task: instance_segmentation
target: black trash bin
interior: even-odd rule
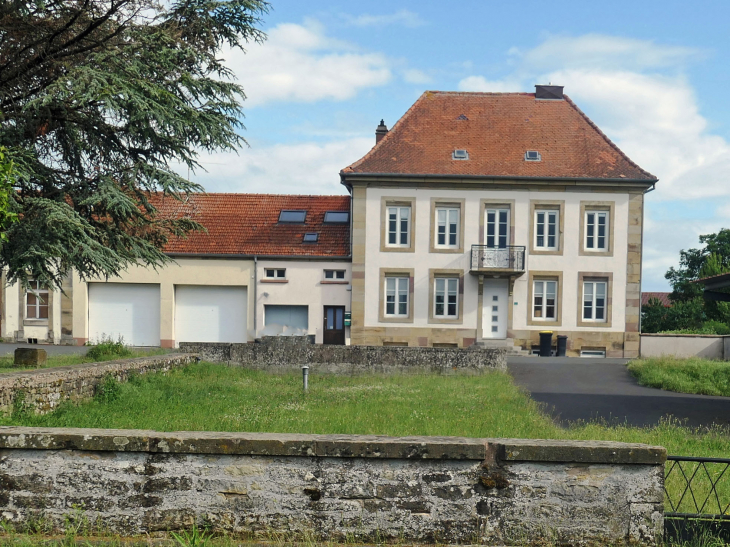
[[[540,357],[550,357],[551,355],[552,339],[553,331],[542,331],[539,333],[540,337]]]
[[[567,342],[567,335],[557,335],[557,349],[556,356],[566,356]]]

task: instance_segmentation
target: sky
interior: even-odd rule
[[[363,156],[374,145],[374,131],[382,117],[390,128],[425,90],[500,91],[533,92],[535,84],[565,85],[565,93],[636,163],[660,178],[655,190],[646,196],[642,290],[651,291],[671,290],[663,276],[670,266],[677,266],[680,250],[699,246],[698,236],[730,226],[730,110],[726,96],[730,91],[730,65],[722,52],[730,51],[730,1],[655,0],[594,2],[584,0],[499,2],[491,0],[450,2],[416,1],[274,0],[262,26],[268,37],[264,45],[250,44],[245,52],[224,50],[221,54],[247,94],[243,135],[249,145],[234,153],[202,154],[199,159],[203,169],[189,176],[210,192],[237,192],[343,194],[338,171]]]

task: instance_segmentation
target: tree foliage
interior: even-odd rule
[[[135,261],[158,267],[168,260],[161,250],[170,236],[180,236],[201,227],[185,215],[160,215],[153,194],[159,191],[178,199],[201,188],[175,173],[175,164],[196,171],[198,151],[231,150],[245,143],[236,131],[241,127],[243,91],[218,56],[223,46],[238,47],[265,38],[257,26],[269,5],[262,0],[52,0],[31,0],[0,3],[0,146],[4,146],[15,170],[10,208],[20,221],[2,228],[8,239],[0,246],[0,267],[7,267],[9,281],[37,279],[44,285],[58,285],[71,268],[85,277],[113,277]]]
[[[673,290],[670,297],[674,302],[687,301],[702,295],[702,286],[691,282],[698,279],[719,273],[730,271],[730,229],[721,229],[717,234],[700,235],[699,241],[704,247],[680,251],[679,268],[670,267],[665,276]]]

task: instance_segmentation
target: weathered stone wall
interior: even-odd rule
[[[700,357],[708,359],[725,360],[730,360],[730,353],[726,353],[726,348],[730,341],[730,336],[716,335],[704,335],[648,333],[642,333],[640,353],[642,358],[667,356],[682,357]]]
[[[70,399],[75,401],[93,398],[97,386],[105,377],[110,376],[125,382],[131,373],[142,374],[149,372],[163,372],[184,366],[195,360],[198,356],[189,354],[173,354],[68,366],[0,374],[0,412],[7,413],[11,412],[19,396],[23,398],[23,406],[40,414],[52,411],[63,401]]]
[[[663,464],[667,456],[664,448],[622,443],[420,437],[402,438],[349,436],[199,433],[114,430],[14,428],[0,428],[0,503],[3,519],[20,526],[41,518],[62,529],[67,516],[81,508],[90,522],[125,535],[182,529],[204,524],[240,535],[311,534],[324,538],[396,539],[423,542],[506,544],[657,544],[663,531]]]
[[[501,348],[483,348],[473,347],[466,349],[450,348],[376,346],[346,346],[310,344],[305,337],[263,337],[259,342],[251,344],[190,343],[180,343],[180,351],[199,354],[204,359],[219,362],[227,362],[253,368],[280,371],[299,369],[305,364],[319,372],[348,373],[376,372],[381,373],[425,372],[451,373],[456,371],[473,373],[493,369],[506,370],[506,351]]]

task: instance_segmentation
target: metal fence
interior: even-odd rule
[[[525,267],[525,246],[490,247],[483,245],[472,245],[471,252],[471,270],[483,270],[496,269],[503,270],[524,271]]]
[[[674,456],[668,456],[665,466],[665,533],[670,537],[685,540],[707,533],[730,541],[730,459]]]

